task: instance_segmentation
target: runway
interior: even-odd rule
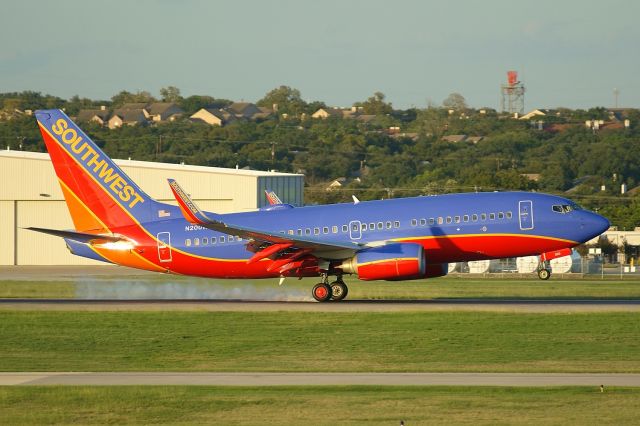
[[[533,313],[592,312],[640,312],[640,299],[527,299],[462,298],[458,299],[380,300],[345,300],[341,302],[325,303],[285,301],[229,300],[218,299],[198,300],[181,299],[177,300],[151,299],[145,300],[130,299],[126,300],[47,299],[0,299],[0,310],[43,310],[66,311],[203,311],[238,312],[246,311],[257,312],[290,311],[313,312],[383,312],[416,311],[434,312],[443,311],[479,311]]]
[[[511,373],[232,373],[124,372],[120,373],[114,372],[97,373],[83,372],[18,372],[14,373],[0,373],[0,386],[30,385],[107,386],[152,385],[246,386],[346,386],[359,385],[382,386],[501,386],[524,387],[570,386],[622,386],[635,387],[640,386],[640,374],[615,374]]]

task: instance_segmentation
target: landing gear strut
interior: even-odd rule
[[[343,300],[348,295],[348,288],[344,282],[341,275],[338,275],[336,280],[330,284],[328,282],[328,274],[324,273],[322,275],[322,282],[315,285],[312,291],[312,295],[317,302],[326,302],[330,300],[337,301]]]
[[[551,270],[549,265],[547,261],[543,262],[541,262],[538,268],[537,274],[538,274],[539,279],[543,280],[547,280],[550,278],[551,274]]]

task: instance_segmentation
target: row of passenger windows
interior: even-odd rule
[[[334,234],[338,234],[340,229],[344,233],[349,232],[349,225],[343,224],[341,227],[334,225],[330,227],[326,226],[321,228],[320,227],[310,228],[300,228],[296,230],[290,229],[287,231],[280,231],[281,234],[298,235],[300,236],[305,235],[316,235],[333,233]],[[400,221],[394,221],[363,223],[356,221],[351,223],[351,231],[368,231],[390,229],[400,227]]]
[[[204,245],[202,246],[210,245],[208,244],[214,245],[218,243],[222,244],[228,241],[229,242],[238,241],[242,241],[242,238],[234,236],[221,236],[219,237],[211,237],[210,239],[207,237],[198,238],[198,237],[194,238],[192,243],[191,239],[185,239],[185,245],[188,247],[192,245],[197,246]]]
[[[486,213],[457,216],[452,216],[432,218],[426,219],[427,218],[417,219],[411,219],[411,226],[426,226],[428,222],[429,226],[437,225],[466,222],[473,222],[490,220],[494,220],[512,219],[512,214],[511,210],[506,212],[490,213]]]
[[[411,219],[411,226],[426,226],[427,222],[431,226],[436,224],[441,225],[445,223],[449,224],[454,223],[483,221],[490,220],[495,220],[512,219],[512,214],[511,210],[506,212],[490,213],[486,213],[458,216],[452,216],[432,218]],[[281,234],[297,235],[301,236],[303,235],[338,234],[340,229],[344,233],[349,233],[349,225],[344,224],[340,227],[337,225],[323,227],[290,229],[286,231],[280,231]],[[362,223],[357,221],[351,223],[351,231],[369,231],[400,228],[400,221],[394,221]],[[206,237],[199,238],[197,237],[193,239],[193,246],[205,245],[229,242],[238,241],[242,241],[242,238],[231,236],[221,236],[219,237],[211,237],[210,240]],[[188,247],[192,245],[192,239],[186,239],[184,244]]]

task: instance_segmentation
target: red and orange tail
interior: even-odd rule
[[[41,133],[50,156],[77,231],[107,231],[116,227],[138,224],[154,220],[158,203],[146,194],[61,110],[42,110],[35,113]]]

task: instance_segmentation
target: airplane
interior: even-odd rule
[[[178,206],[155,201],[137,185],[61,110],[39,110],[35,115],[73,221],[75,230],[27,228],[63,238],[73,254],[129,267],[167,273],[217,278],[279,278],[281,283],[287,277],[321,277],[310,293],[319,302],[343,300],[349,292],[342,277],[352,273],[362,280],[382,280],[397,281],[445,276],[448,271],[448,263],[532,255],[541,256],[537,275],[542,279],[550,278],[549,260],[569,254],[572,248],[608,230],[609,220],[562,197],[534,192],[501,192],[463,193],[370,201],[361,201],[354,197],[353,203],[296,207],[272,198],[271,204],[256,211],[225,214],[202,211],[174,179],[168,181]]]

